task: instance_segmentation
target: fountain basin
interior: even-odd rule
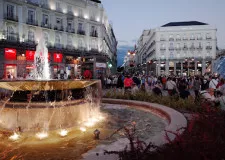
[[[106,98],[101,101],[104,103],[108,103],[118,105],[116,104],[134,106],[135,108],[145,110],[143,111],[149,112],[167,121],[167,124],[164,130],[153,136],[148,138],[149,139],[145,140],[146,144],[150,142],[158,146],[164,145],[165,144],[169,142],[165,139],[166,131],[171,131],[167,133],[169,139],[172,141],[175,139],[175,135],[171,133],[175,133],[182,134],[184,130],[187,126],[187,121],[184,115],[173,109],[159,104],[144,102],[127,100],[111,99]],[[88,160],[97,160],[114,159],[118,159],[118,155],[105,155],[104,152],[105,150],[112,151],[122,151],[127,146],[129,146],[129,142],[127,138],[121,138],[116,141],[116,142],[109,144],[98,145],[95,149],[91,150],[83,155],[83,159]],[[98,156],[95,155],[98,154]]]
[[[49,80],[51,81],[4,81],[0,82],[1,94],[5,94],[4,100],[1,101],[0,106],[0,128],[7,130],[12,131],[19,127],[24,132],[36,132],[41,130],[48,131],[52,130],[56,130],[60,128],[68,128],[80,125],[78,123],[86,120],[94,115],[98,116],[99,112],[99,108],[101,93],[101,82],[97,80],[87,81],[79,81],[75,80],[63,81]]]

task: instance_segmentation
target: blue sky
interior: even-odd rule
[[[120,46],[126,46],[133,45],[140,36],[143,30],[158,27],[169,22],[180,21],[192,21],[194,20],[207,23],[216,27],[217,28],[218,48],[225,48],[225,0],[102,0],[103,5],[110,21],[112,21],[115,34]]]

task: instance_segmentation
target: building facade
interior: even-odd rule
[[[7,74],[11,74],[14,78],[23,77],[30,73],[34,67],[33,64],[36,46],[40,39],[44,39],[49,51],[49,60],[52,73],[52,77],[56,77],[59,72],[63,72],[72,78],[76,76],[81,75],[83,71],[87,69],[91,70],[94,78],[97,78],[101,75],[105,75],[116,71],[117,61],[117,41],[113,31],[112,25],[109,22],[104,9],[100,1],[96,0],[66,0],[62,1],[56,0],[0,0],[0,73],[1,78],[7,78]]]
[[[157,28],[149,30],[145,30],[140,38],[139,37],[136,53],[136,60],[137,64],[141,66],[145,66],[145,70],[147,74],[166,75],[198,75],[212,72],[212,70],[216,56],[217,41],[216,34],[216,28],[205,23],[194,21],[188,22],[172,22]]]

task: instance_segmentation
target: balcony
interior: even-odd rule
[[[54,47],[58,49],[62,49],[63,47],[63,45],[58,43],[56,43],[55,42]]]
[[[183,50],[188,50],[188,48],[189,47],[185,46],[184,45]]]
[[[17,33],[8,33],[7,31],[3,31],[3,36],[5,37],[6,41],[15,42],[19,42],[19,34]]]
[[[51,29],[51,24],[49,24],[42,22],[41,25],[41,27]]]
[[[184,37],[183,39],[184,41],[188,40],[188,38]]]
[[[160,41],[165,41],[165,38],[160,38]]]
[[[204,49],[203,48],[202,46],[199,46],[195,49],[200,50]]]
[[[206,46],[207,51],[208,50],[211,50],[212,48],[212,46]]]
[[[98,37],[98,33],[95,31],[96,32],[91,32],[90,35],[92,37]]]
[[[70,27],[67,27],[66,30],[66,32],[71,33],[75,33],[75,29]]]
[[[169,38],[169,41],[174,41],[174,38]]]
[[[41,8],[50,9],[50,8],[49,4],[41,4]]]
[[[165,48],[160,48],[161,51],[165,51],[167,49]]]
[[[64,29],[62,25],[57,25],[53,28],[55,29],[53,30],[64,31]]]
[[[56,7],[56,11],[62,13],[63,13],[62,8],[58,7],[57,9]]]
[[[81,35],[85,35],[85,31],[83,30],[79,30],[78,29],[77,34]]]
[[[196,47],[192,46],[191,45],[190,50],[195,50],[195,48]]]
[[[176,48],[177,51],[181,51],[181,48],[179,47]]]
[[[170,47],[169,50],[172,51],[174,50],[174,47]]]
[[[181,41],[181,38],[176,38],[176,41]]]
[[[203,38],[202,37],[198,37],[197,40],[202,40]]]
[[[69,50],[75,50],[75,47],[72,45],[66,45],[66,49]]]
[[[27,3],[32,5],[39,6],[39,2],[34,0],[26,0]]]
[[[26,24],[31,25],[38,26],[38,22],[39,21],[35,20],[28,19],[26,22]]]
[[[213,38],[209,36],[205,38],[207,39],[205,40],[211,40]]]
[[[191,37],[190,40],[195,40],[195,38],[193,37]]]
[[[5,14],[4,17],[4,19],[12,21],[18,22],[18,16],[11,15],[7,14]]]

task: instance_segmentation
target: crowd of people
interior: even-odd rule
[[[187,99],[191,96],[195,97],[195,101],[199,101],[201,98],[208,101],[212,102],[216,105],[220,104],[221,106],[225,106],[225,82],[223,78],[218,75],[194,76],[158,76],[132,75],[126,74],[126,75],[123,74],[119,75],[115,75],[106,77],[102,80],[103,88],[110,89],[110,88],[117,89],[123,89],[125,94],[128,93],[134,93],[139,91],[150,92],[157,95],[161,96],[166,95],[173,96],[177,96],[183,99]]]

